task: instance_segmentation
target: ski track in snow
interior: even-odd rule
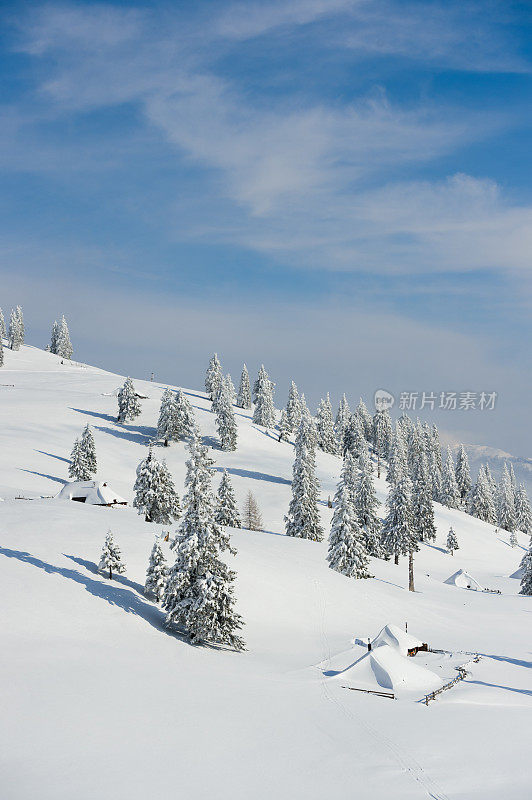
[[[323,672],[318,666],[323,694],[326,700],[334,704],[341,713],[355,723],[361,725],[370,736],[379,744],[388,749],[401,768],[411,776],[414,781],[421,785],[429,797],[435,800],[449,800],[448,796],[442,791],[421,765],[411,754],[407,754],[393,741],[378,731],[363,718],[362,710],[358,707],[356,716],[340,699],[332,694],[328,685],[328,681]],[[322,662],[329,667],[331,662],[331,651],[326,632],[325,619],[326,604],[323,592],[319,581],[315,579],[314,583],[317,591],[318,615],[320,622],[319,634],[321,639],[324,657]]]

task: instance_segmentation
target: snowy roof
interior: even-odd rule
[[[393,624],[389,624],[382,629],[372,642],[372,648],[376,648],[385,645],[390,646],[406,657],[409,649],[422,646],[423,642],[414,637]]]
[[[74,500],[96,505],[127,505],[126,501],[105,482],[95,481],[77,481],[67,483],[57,496],[59,499]]]
[[[457,587],[471,589],[476,591],[478,590],[482,591],[483,587],[468,573],[461,569],[460,569],[443,582]]]
[[[372,687],[376,685],[394,691],[401,690],[421,692],[426,692],[434,689],[441,685],[441,679],[431,670],[402,655],[394,646],[384,643],[365,654],[351,667],[342,674],[342,678],[356,681],[357,686],[365,686]]]

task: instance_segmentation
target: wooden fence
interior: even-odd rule
[[[440,688],[426,695],[425,694],[424,702],[427,707],[431,700],[435,700],[436,696],[449,689],[464,679],[468,674],[464,664],[456,668],[458,673],[456,677]],[[474,664],[480,662],[480,657],[477,653],[473,659]]]

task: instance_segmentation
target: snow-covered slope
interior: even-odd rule
[[[245,620],[246,653],[194,647],[164,629],[162,611],[143,597],[142,584],[153,537],[161,528],[144,522],[131,508],[119,511],[39,497],[57,494],[67,477],[68,457],[74,440],[88,421],[94,428],[100,477],[131,502],[135,469],[153,435],[163,386],[135,381],[145,399],[141,418],[133,425],[117,426],[115,390],[124,379],[89,366],[61,363],[57,357],[26,346],[18,353],[7,352],[1,375],[2,442],[0,457],[0,578],[2,617],[1,684],[3,688],[0,794],[5,800],[95,798],[349,798],[529,798],[532,694],[530,630],[531,599],[518,596],[519,581],[508,577],[516,569],[527,541],[520,536],[518,550],[510,547],[507,536],[460,512],[436,507],[438,540],[416,555],[416,594],[407,592],[407,564],[371,560],[372,580],[352,581],[326,568],[326,545],[285,538],[283,520],[289,500],[293,447],[251,423],[248,413],[238,410],[239,440],[235,454],[217,450],[213,416],[202,391],[186,391],[219,469],[227,466],[240,502],[249,488],[256,494],[264,519],[264,532],[235,531],[238,609]],[[454,664],[468,662],[472,651],[483,655],[467,678],[427,707],[414,695],[391,700],[347,690],[349,669],[365,651],[356,641],[374,637],[385,624],[405,626],[415,637],[454,655],[435,657],[429,668],[446,682],[455,676]],[[107,527],[111,526],[127,562],[127,574],[110,583],[95,571]],[[323,523],[328,528],[331,513],[326,504],[339,475],[339,459],[319,453]],[[186,452],[182,442],[156,451],[167,460],[181,495]],[[473,592],[443,583],[459,567],[499,594]],[[444,551],[446,533],[452,523],[461,546],[453,558]],[[387,484],[378,480],[379,496],[384,501]]]

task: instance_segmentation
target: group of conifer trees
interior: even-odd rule
[[[21,307],[17,306],[16,308],[11,310],[10,316],[9,327],[7,328],[2,310],[0,307],[0,368],[4,363],[3,339],[7,338],[9,348],[13,351],[18,351],[25,340],[25,330],[23,312]]]

